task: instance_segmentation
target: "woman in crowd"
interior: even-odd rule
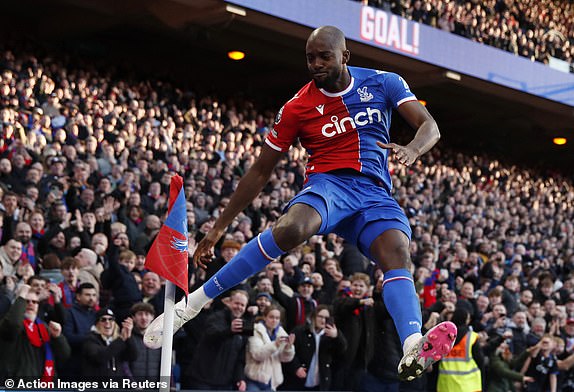
[[[311,322],[303,326],[296,327],[293,332],[295,336],[295,356],[291,362],[286,365],[286,380],[284,390],[330,390],[333,382],[333,374],[332,369],[334,361],[341,357],[347,349],[347,340],[334,324],[329,306],[323,305],[318,305],[311,315]]]
[[[82,375],[87,379],[108,380],[109,378],[118,377],[123,378],[128,376],[129,372],[126,364],[135,360],[137,355],[137,348],[132,336],[133,322],[131,318],[126,318],[122,323],[121,329],[116,322],[114,314],[111,309],[103,308],[96,315],[96,322],[83,345],[83,368]]]
[[[283,383],[283,374],[281,366],[281,362],[288,362],[292,360],[295,354],[294,343],[295,335],[288,335],[280,324],[281,316],[280,310],[276,305],[271,305],[266,307],[263,313],[263,318],[260,322],[255,324],[253,336],[249,338],[247,349],[246,360],[245,374],[247,378],[247,390],[255,391],[258,390],[263,391],[274,390]]]
[[[534,346],[514,357],[507,340],[503,340],[490,358],[490,370],[488,374],[488,391],[493,392],[502,392],[515,391],[513,383],[518,382],[522,383],[535,381],[532,377],[526,376],[518,371],[516,371],[520,366],[537,347]]]

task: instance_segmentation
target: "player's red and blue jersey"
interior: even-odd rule
[[[380,181],[390,190],[392,186],[387,160],[388,152],[376,145],[376,141],[389,142],[392,110],[405,102],[417,100],[407,84],[398,74],[356,67],[348,67],[351,77],[351,84],[343,91],[335,94],[316,87],[313,81],[304,86],[297,94],[282,107],[277,116],[274,127],[266,139],[266,143],[272,148],[278,151],[287,152],[297,137],[310,156],[306,170],[307,176],[314,173],[323,173],[339,169],[353,169]]]

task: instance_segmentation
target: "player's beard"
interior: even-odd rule
[[[317,88],[321,88],[334,93],[337,88],[337,82],[341,74],[341,69],[333,69],[328,71],[326,75],[321,78],[316,78],[313,74],[313,79]]]

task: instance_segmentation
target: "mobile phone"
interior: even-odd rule
[[[334,318],[332,317],[328,317],[326,321],[326,324],[333,326],[334,324]]]

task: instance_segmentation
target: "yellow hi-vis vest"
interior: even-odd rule
[[[482,391],[482,387],[481,372],[472,356],[472,348],[478,338],[478,334],[470,330],[461,341],[455,345],[449,354],[440,361],[439,366],[439,373],[437,387],[437,392],[469,392]]]

